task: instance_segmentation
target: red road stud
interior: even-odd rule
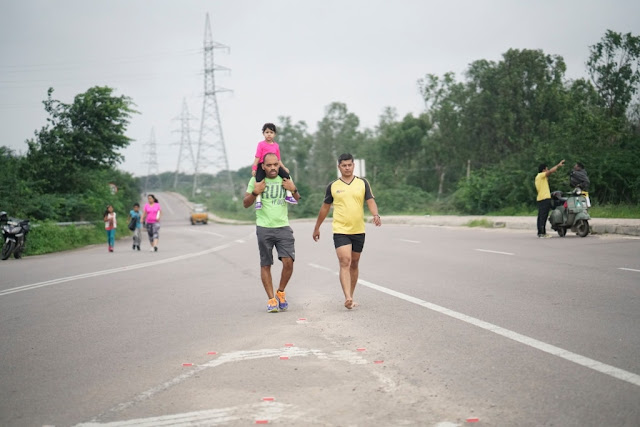
[[[217,355],[217,352],[213,351],[206,353],[209,355]]]
[[[267,420],[257,420],[256,419],[255,424],[268,424],[269,421]]]
[[[193,366],[193,363],[183,363],[182,366],[186,367],[190,367]]]
[[[479,419],[477,418],[469,418],[465,421],[469,423],[474,423],[479,422]]]
[[[289,358],[289,356],[280,356],[280,360],[288,360]]]
[[[265,401],[275,401],[275,398],[273,397],[263,397],[262,400]]]
[[[374,364],[382,364],[385,362],[382,360],[378,360],[374,361]]]
[[[364,348],[357,348],[356,350],[359,352],[363,352],[367,350]]]
[[[285,347],[292,347],[295,345],[292,343],[285,343]]]
[[[308,319],[304,318],[299,318],[298,321],[305,321]]]

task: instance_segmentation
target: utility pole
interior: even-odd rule
[[[149,193],[150,190],[156,189],[160,190],[161,184],[158,174],[159,174],[159,168],[158,163],[154,128],[152,127],[149,140],[144,146],[146,150],[145,156],[146,160],[145,162],[148,166],[144,189],[145,195]]]
[[[181,122],[180,130],[181,134],[180,143],[179,141],[180,146],[178,154],[177,165],[174,179],[173,188],[177,188],[179,177],[179,173],[182,171],[190,170],[195,170],[195,159],[193,149],[191,142],[191,128],[189,122],[195,119],[195,117],[190,115],[187,106],[186,99],[183,99],[182,111],[180,117],[178,118]],[[185,162],[187,163],[187,168],[182,164]]]
[[[215,71],[228,70],[228,68],[214,64],[214,50],[219,49],[229,50],[228,47],[213,41],[209,17],[207,12],[205,26],[204,49],[204,95],[200,129],[195,160],[193,192],[194,197],[198,188],[198,176],[209,166],[218,171],[227,171],[229,189],[234,199],[236,198],[232,177],[228,162],[216,94],[229,90],[215,86]]]

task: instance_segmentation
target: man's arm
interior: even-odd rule
[[[369,198],[371,199],[366,200],[367,205],[370,212],[372,213],[373,217],[373,221],[376,226],[381,226],[381,219],[378,213],[378,208],[374,198]]]
[[[300,198],[300,195],[297,189],[297,188],[291,179],[283,179],[283,187],[287,190],[291,191],[293,196],[297,202]]]
[[[243,204],[244,208],[250,207],[255,201],[257,196],[261,194],[264,190],[266,188],[266,184],[265,180],[253,184],[253,189],[251,193],[247,192],[244,197]]]
[[[323,222],[327,216],[329,212],[331,205],[332,204],[324,203],[323,204],[319,212],[315,227],[314,229],[313,236],[314,241],[318,241],[320,237],[320,227]]]
[[[565,161],[563,158],[557,165],[550,169],[545,172],[545,174],[547,177],[551,175],[552,173],[556,172],[558,168],[564,166]]]

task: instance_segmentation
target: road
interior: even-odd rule
[[[313,221],[293,222],[297,257],[288,293],[289,312],[266,314],[266,298],[260,280],[254,225],[188,225],[187,207],[173,194],[160,194],[164,212],[158,253],[149,252],[146,240],[140,252],[132,252],[129,240],[117,241],[114,254],[107,253],[106,243],[79,250],[0,262],[0,426],[159,426],[216,425],[359,426],[638,426],[640,414],[640,239],[618,235],[537,239],[529,231],[383,224],[379,229],[368,225],[355,310],[344,309],[329,223],[323,224],[320,242],[312,242]]]

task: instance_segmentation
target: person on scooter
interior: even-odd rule
[[[587,172],[583,164],[579,162],[576,162],[573,169],[570,173],[570,186],[573,188],[578,187],[582,190],[582,194],[585,196],[587,203],[587,207],[591,207],[590,200],[588,191],[589,189],[590,181],[588,177]]]
[[[546,224],[551,207],[551,195],[548,181],[548,177],[564,165],[565,160],[563,159],[556,165],[549,169],[546,163],[539,164],[539,172],[536,176],[534,181],[537,192],[537,197],[538,213],[537,222],[538,238],[545,238],[550,236],[546,234]]]

